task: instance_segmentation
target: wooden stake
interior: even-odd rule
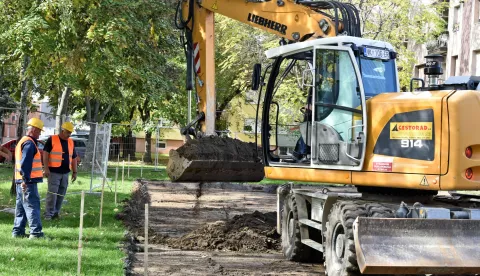
[[[127,177],[130,178],[130,153],[128,156],[127,172]]]
[[[123,159],[122,170],[122,188],[124,184],[124,172],[125,162]]]
[[[149,205],[147,202],[145,205],[145,236],[144,255],[144,275],[148,275],[148,228],[149,220],[148,222],[149,212]]]
[[[141,178],[143,178],[143,172],[144,158],[144,154],[142,154],[142,158],[141,169]]]
[[[77,275],[80,275],[81,271],[81,267],[82,247],[82,240],[83,228],[83,224],[84,204],[84,195],[85,195],[84,191],[82,191],[81,196],[80,219],[79,233],[78,252],[78,258],[77,271]]]
[[[115,181],[115,205],[117,205],[117,188],[118,172],[119,168],[117,167],[116,166]]]
[[[100,211],[99,224],[99,228],[103,227],[102,226],[102,221],[103,205],[104,191],[105,181],[105,177],[103,177],[102,184],[101,200]]]

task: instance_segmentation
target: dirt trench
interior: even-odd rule
[[[118,215],[129,229],[126,246],[129,256],[126,262],[126,275],[144,275],[143,253],[144,233],[144,204],[150,201],[149,216],[149,275],[320,275],[325,275],[322,264],[302,264],[285,260],[282,254],[280,237],[276,232],[276,203],[275,186],[248,185],[223,183],[219,184],[173,183],[165,181],[147,182],[136,181],[131,201],[125,202],[124,212]]]

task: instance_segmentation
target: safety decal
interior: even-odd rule
[[[211,9],[214,10],[218,10],[217,1],[218,0],[216,0],[212,6]]]
[[[393,166],[393,157],[374,157],[373,162],[373,169],[374,171],[385,172],[392,172]]]
[[[390,139],[402,139],[423,140],[432,140],[432,122],[390,122]]]
[[[420,183],[420,186],[429,186],[428,180],[427,180],[426,176],[424,176]]]
[[[379,155],[384,156],[399,157],[411,159],[433,161],[435,157],[435,125],[433,108],[432,108],[394,114],[383,126],[378,138],[376,139],[373,153]]]
[[[194,52],[194,62],[195,70],[197,74],[200,74],[201,70],[200,63],[200,55],[199,51],[200,46],[199,43],[195,43],[193,44]]]

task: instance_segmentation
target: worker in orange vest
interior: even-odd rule
[[[46,200],[45,220],[49,220],[59,218],[60,211],[68,186],[68,180],[69,174],[72,170],[72,183],[77,179],[77,155],[74,147],[74,143],[70,136],[74,129],[74,125],[70,122],[64,122],[61,127],[61,131],[59,135],[53,135],[48,138],[44,146],[43,159],[45,166],[44,174],[48,179],[48,190]]]
[[[37,141],[43,129],[44,122],[37,118],[32,118],[27,123],[27,135],[21,138],[17,144],[15,150],[15,167],[16,199],[16,206],[14,222],[14,226],[12,232],[14,238],[26,237],[25,228],[28,220],[30,231],[29,239],[45,237],[42,231],[42,227],[40,211],[40,197],[38,191],[37,183],[43,182],[43,173],[41,155],[37,145]]]

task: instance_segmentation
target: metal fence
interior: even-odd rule
[[[77,153],[80,159],[79,170],[90,175],[90,192],[101,185],[105,176],[111,180],[115,177],[114,172],[108,170],[108,166],[113,167],[121,167],[121,162],[125,161],[129,166],[128,170],[142,170],[148,163],[154,171],[161,171],[168,161],[168,152],[179,147],[184,144],[184,137],[179,134],[180,130],[167,122],[160,120],[154,125],[147,129],[143,126],[134,122],[121,124],[107,123],[102,124],[82,121],[67,117],[60,118],[51,112],[41,112],[36,110],[51,110],[43,106],[39,106],[34,110],[25,110],[0,107],[0,144],[7,146],[13,154],[17,139],[25,134],[26,124],[29,118],[36,117],[41,119],[45,123],[44,130],[39,140],[39,148],[43,151],[43,145],[49,136],[58,133],[59,122],[72,121],[76,129],[72,135]],[[242,140],[248,139],[254,142],[254,132],[250,130],[241,132],[219,131],[220,136],[235,138]],[[27,118],[22,125],[19,119],[23,112]],[[260,144],[260,138],[256,141]]]

